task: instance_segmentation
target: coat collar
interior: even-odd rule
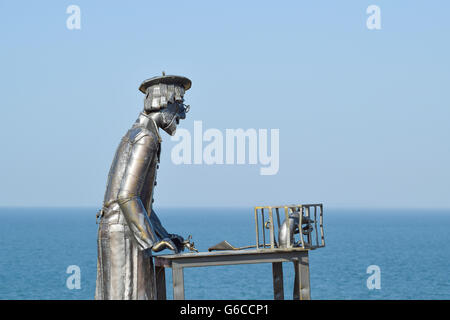
[[[158,139],[158,142],[161,143],[162,141],[162,139],[159,133],[158,127],[153,119],[146,114],[142,112],[141,112],[137,120],[136,121],[137,124],[142,126],[153,132],[157,135]]]

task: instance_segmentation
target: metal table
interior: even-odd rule
[[[293,262],[295,273],[293,298],[299,300],[310,300],[310,285],[308,249],[292,248],[290,249],[264,249],[242,250],[235,250],[165,255],[154,256],[156,281],[156,291],[157,299],[166,300],[166,291],[165,268],[172,268],[173,290],[173,296],[175,300],[185,300],[184,279],[183,269],[191,267],[221,266],[228,265],[264,263],[272,263],[272,269],[274,296],[274,300],[283,300],[284,298],[282,262]]]

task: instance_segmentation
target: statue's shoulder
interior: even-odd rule
[[[156,134],[152,131],[145,127],[141,126],[134,126],[128,131],[127,136],[128,140],[133,144],[141,140],[145,137],[144,141],[149,144],[158,144],[158,138]]]

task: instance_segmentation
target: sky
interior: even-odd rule
[[[204,130],[216,129],[225,135],[227,129],[279,130],[279,167],[276,174],[260,175],[260,164],[175,164],[170,153],[178,143],[162,131],[162,152],[154,205],[182,207],[278,205],[296,203],[322,203],[328,207],[407,208],[450,208],[450,91],[448,86],[450,78],[450,3],[446,1],[221,1],[51,1],[41,2],[0,0],[0,86],[1,90],[0,145],[0,206],[84,206],[101,207],[109,168],[119,141],[134,122],[143,107],[143,95],[137,90],[142,80],[165,73],[187,76],[194,83],[184,98],[192,108],[179,127],[193,133],[194,121],[201,121]],[[379,6],[381,29],[368,29],[369,5]],[[73,14],[66,9],[75,4],[80,10],[80,29],[69,29],[66,22]]]

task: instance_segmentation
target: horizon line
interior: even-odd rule
[[[429,210],[435,210],[450,211],[450,207],[413,207],[407,206],[403,207],[395,206],[397,207],[381,206],[346,206],[338,205],[340,206],[332,205],[328,206],[324,205],[324,208],[329,209],[358,210]],[[36,206],[30,205],[5,205],[7,206],[0,205],[0,209],[33,209],[31,208],[40,209],[65,209],[76,208],[89,209],[100,210],[102,207],[91,205],[61,205],[57,206],[53,205],[40,205]],[[250,209],[254,209],[255,205],[250,206],[248,205],[186,205],[182,206],[178,205],[160,205],[155,207],[156,210],[161,209],[184,209],[182,208],[191,209],[196,208],[203,209],[214,208],[237,209],[241,209],[245,208]]]

